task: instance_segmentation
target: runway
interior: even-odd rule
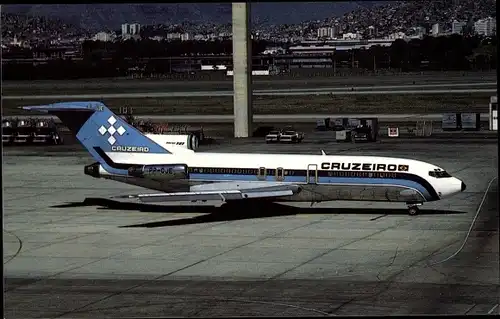
[[[211,73],[209,72],[200,77],[180,76],[179,80],[165,79],[139,79],[135,78],[123,79],[111,79],[107,78],[99,79],[88,79],[65,81],[7,81],[3,83],[3,95],[22,95],[22,93],[30,92],[34,95],[40,95],[47,94],[47,90],[53,90],[61,94],[101,93],[104,88],[110,93],[125,92],[155,92],[198,91],[233,90],[233,77],[227,77],[223,80],[219,79],[210,80]],[[416,72],[407,74],[385,74],[371,75],[341,74],[334,76],[317,76],[313,75],[300,77],[295,77],[287,75],[269,76],[263,77],[253,76],[253,90],[277,90],[284,89],[327,88],[332,87],[342,89],[354,86],[359,87],[415,85],[427,85],[444,84],[446,85],[497,82],[497,72]]]
[[[312,110],[319,113],[405,113],[468,112],[486,112],[490,97],[496,93],[496,72],[426,72],[421,74],[387,75],[349,75],[296,77],[288,76],[253,77],[254,112],[258,114],[274,114],[287,113],[292,109],[297,113],[308,113]],[[64,81],[31,81],[5,82],[2,88],[4,107],[8,115],[23,114],[17,108],[24,105],[34,105],[71,100],[104,100],[108,106],[117,110],[122,106],[133,107],[135,115],[155,114],[190,115],[208,115],[223,114],[227,116],[233,113],[233,84],[231,78],[208,81],[211,77],[206,74],[201,77],[179,75],[179,80],[165,79],[96,79]],[[173,123],[185,123],[186,119],[178,119],[174,117]],[[199,123],[217,122],[204,117]],[[231,120],[226,118],[223,123]]]
[[[422,94],[469,93],[483,93],[496,92],[497,75],[493,72],[428,72],[421,73],[394,75],[356,75],[334,76],[329,77],[313,76],[306,77],[274,76],[264,78],[253,76],[253,94],[257,96],[283,96],[326,95]],[[105,98],[155,98],[200,97],[209,96],[216,97],[233,96],[233,90],[232,78],[228,77],[224,80],[204,80],[194,77],[187,77],[183,81],[151,79],[98,79],[63,81],[26,81],[6,82],[3,86],[2,98],[6,100],[31,99],[52,99],[67,98],[82,99]]]
[[[309,143],[300,146],[253,144],[238,141],[205,148],[225,152],[284,152],[313,153],[323,149],[329,154],[385,155],[415,158],[440,165],[467,183],[467,191],[453,198],[424,205],[420,216],[407,217],[405,207],[397,204],[322,203],[310,209],[308,203],[280,209],[274,207],[265,212],[225,211],[220,209],[184,206],[110,205],[105,208],[95,206],[96,200],[82,204],[85,198],[105,198],[112,195],[139,192],[135,187],[83,176],[83,166],[93,161],[76,148],[57,153],[34,149],[6,148],[4,155],[4,205],[5,209],[4,262],[6,281],[5,316],[9,318],[106,316],[110,317],[153,316],[281,316],[389,314],[481,314],[498,313],[498,228],[497,183],[489,180],[497,174],[497,146],[493,144],[470,143],[456,144],[422,142],[366,144]],[[457,255],[441,263],[458,250],[466,238],[465,245]],[[468,230],[478,210],[477,219],[469,236]]]

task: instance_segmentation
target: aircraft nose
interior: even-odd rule
[[[462,180],[461,185],[461,190],[462,192],[466,190],[466,185]]]

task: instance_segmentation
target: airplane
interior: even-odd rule
[[[252,203],[273,202],[308,202],[312,205],[319,202],[340,200],[363,201],[405,202],[408,207],[408,214],[413,216],[419,213],[419,206],[426,202],[437,201],[464,191],[466,187],[465,183],[436,165],[411,159],[371,156],[348,156],[328,155],[323,151],[318,155],[290,154],[258,154],[197,152],[187,148],[165,143],[151,135],[147,136],[115,114],[101,102],[85,101],[81,102],[65,102],[35,106],[23,106],[24,110],[45,112],[58,117],[71,131],[97,162],[84,167],[84,173],[89,176],[117,181],[161,192],[155,193],[117,196],[147,203],[157,202],[189,201],[193,202],[215,200],[228,205],[238,203],[246,206]]]

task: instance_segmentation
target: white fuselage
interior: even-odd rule
[[[179,148],[170,148],[174,154],[163,154],[112,152],[105,153],[115,162],[125,164],[148,165],[185,164],[189,167],[189,178],[181,180],[163,180],[139,178],[109,173],[101,166],[99,170],[101,177],[115,180],[147,188],[166,192],[175,191],[195,191],[233,189],[241,189],[263,185],[273,185],[287,183],[301,185],[302,192],[279,200],[288,201],[310,201],[315,202],[335,200],[418,202],[432,201],[461,192],[462,181],[454,177],[438,178],[430,176],[429,172],[440,168],[429,163],[408,159],[368,156],[304,155],[272,154],[212,153],[201,153]],[[387,168],[404,167],[403,171],[389,171]]]

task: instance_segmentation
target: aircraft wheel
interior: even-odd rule
[[[419,208],[416,206],[412,206],[408,207],[408,214],[411,216],[415,216],[419,214]]]

